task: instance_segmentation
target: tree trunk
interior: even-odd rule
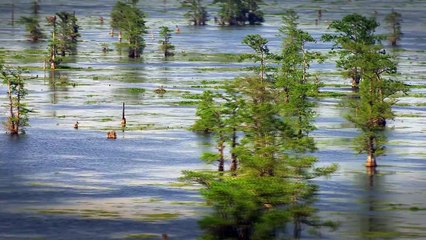
[[[352,75],[351,73],[352,79],[352,88],[356,88],[356,90],[359,86],[360,81],[361,77],[359,74],[358,69],[357,67],[356,67],[352,69]]]
[[[15,114],[13,110],[13,106],[12,89],[10,80],[8,80],[8,92],[9,108],[10,116],[8,122],[8,129],[11,135],[13,135],[18,134],[18,133],[15,120]]]
[[[219,161],[218,171],[223,172],[224,170],[224,151],[225,145],[224,147],[224,142],[225,141],[221,140],[218,147],[219,152],[220,156],[218,161]]]
[[[230,170],[234,172],[238,169],[238,162],[237,155],[233,152],[235,148],[237,145],[237,141],[236,128],[233,128],[232,138],[231,149],[232,153],[231,154],[231,159],[232,161]]]
[[[371,136],[368,139],[368,157],[366,163],[366,167],[373,167],[373,168],[377,166],[375,154],[375,138]]]
[[[122,106],[122,114],[121,127],[124,128],[126,127],[126,123],[125,112],[125,104],[123,101]]]

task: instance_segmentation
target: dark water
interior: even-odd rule
[[[146,14],[150,33],[146,36],[147,46],[142,60],[130,61],[116,50],[106,54],[101,52],[101,43],[108,43],[113,49],[117,39],[109,36],[108,15],[115,1],[54,1],[42,0],[40,16],[44,17],[63,10],[75,10],[81,26],[82,41],[78,45],[78,55],[67,60],[66,65],[84,70],[59,70],[54,76],[42,71],[30,72],[40,77],[26,84],[30,90],[27,100],[35,112],[30,115],[31,125],[24,137],[12,138],[4,134],[0,134],[0,239],[99,239],[124,238],[130,234],[142,233],[160,235],[165,232],[173,239],[194,239],[202,233],[196,222],[208,209],[202,206],[203,201],[196,188],[175,183],[183,170],[209,168],[199,160],[199,156],[207,147],[208,139],[186,130],[194,121],[195,106],[180,106],[177,102],[189,100],[182,97],[182,93],[201,93],[203,89],[197,87],[203,81],[220,81],[238,76],[243,73],[238,69],[246,63],[197,62],[186,60],[163,60],[158,51],[158,29],[162,24],[173,28],[178,24],[182,33],[173,35],[172,40],[178,52],[195,53],[242,53],[250,50],[239,42],[246,34],[258,33],[269,39],[271,50],[279,50],[280,38],[276,35],[281,22],[277,14],[294,7],[300,15],[301,28],[309,32],[317,39],[326,31],[329,22],[352,12],[371,14],[376,10],[378,19],[382,20],[392,7],[403,14],[404,21],[402,27],[404,34],[398,51],[394,51],[399,60],[400,78],[413,85],[426,85],[426,61],[426,28],[426,1],[266,1],[270,7],[266,8],[266,22],[261,26],[238,28],[221,28],[210,21],[209,26],[198,28],[187,26],[176,1],[139,1]],[[413,89],[420,97],[400,97],[400,106],[395,107],[396,119],[389,123],[387,154],[379,158],[380,167],[374,176],[368,175],[363,165],[366,156],[355,155],[350,142],[357,132],[343,117],[344,111],[339,105],[340,99],[326,98],[319,101],[316,124],[318,128],[314,133],[318,146],[319,166],[338,162],[340,169],[329,178],[315,180],[320,187],[317,205],[323,218],[340,222],[339,228],[333,232],[323,229],[321,239],[426,239],[426,130],[425,88]],[[41,56],[25,62],[16,56],[24,49],[46,49],[47,42],[32,44],[26,41],[24,28],[19,25],[11,25],[11,2],[15,3],[15,17],[31,14],[27,1],[4,1],[0,2],[0,48],[13,51],[5,54],[6,63],[38,67],[44,66]],[[333,61],[329,60],[325,64],[313,66],[313,71],[321,73],[320,80],[329,84],[348,84],[348,80],[329,73],[335,70]],[[123,100],[127,105],[127,118],[130,131],[119,132],[117,141],[107,141],[105,135],[108,129],[118,129]],[[327,43],[317,42],[312,48],[325,53],[331,46]],[[319,25],[315,25],[316,12],[318,8],[326,9]],[[164,85],[168,91],[163,97],[153,93],[154,88]],[[127,88],[145,88],[144,94],[130,94]],[[348,92],[349,88],[327,87],[322,90]],[[5,94],[0,94],[0,105],[5,109]],[[80,130],[71,129],[75,121],[80,121]],[[61,81],[76,83],[75,88],[70,84],[52,85]],[[98,16],[105,17],[105,25],[99,24]],[[303,238],[313,238],[304,231]],[[387,31],[382,23],[379,32]],[[0,92],[5,93],[5,86],[0,86]]]

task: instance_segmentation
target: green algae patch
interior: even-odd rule
[[[127,91],[128,92],[132,94],[141,94],[146,92],[147,91],[143,88],[128,88]]]
[[[124,235],[124,239],[157,239],[161,237],[160,235],[156,234],[140,233],[142,234],[129,234],[125,236]]]
[[[42,210],[38,210],[37,213],[45,215],[74,215],[79,216],[85,218],[119,218],[120,216],[119,212],[114,211],[110,211],[94,209],[44,209]]]
[[[201,61],[216,62],[230,63],[231,62],[237,62],[239,61],[241,56],[240,54],[224,53],[212,53],[208,54],[208,53],[187,52],[186,52],[181,52],[176,54],[174,57],[177,60],[195,62]]]
[[[181,214],[177,213],[156,213],[151,214],[144,214],[137,220],[150,222],[163,221],[174,220],[178,218]]]

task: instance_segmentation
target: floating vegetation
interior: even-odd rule
[[[159,221],[164,221],[177,219],[181,214],[175,213],[159,213],[155,214],[144,214],[137,220],[144,221],[152,222]]]
[[[179,106],[194,106],[198,104],[198,101],[180,101],[178,102],[173,102],[172,105]]]
[[[141,94],[146,92],[147,91],[143,88],[128,88],[127,91],[132,94]]]
[[[161,236],[157,234],[152,234],[143,233],[139,234],[129,234],[124,237],[126,239],[159,239]]]
[[[177,60],[196,61],[201,61],[222,62],[227,63],[232,62],[236,62],[240,60],[241,54],[223,53],[213,53],[209,54],[205,53],[189,52],[180,52],[175,55],[175,59]]]
[[[202,99],[202,94],[196,94],[186,93],[182,95],[182,98],[187,99],[193,99],[197,100]]]

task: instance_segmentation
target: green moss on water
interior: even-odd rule
[[[179,106],[196,106],[198,103],[198,101],[180,101],[178,102],[173,102],[172,105]]]
[[[202,94],[196,94],[186,93],[182,95],[182,98],[189,99],[193,99],[197,100],[202,99]]]
[[[422,115],[416,114],[397,114],[396,117],[400,117],[413,118],[422,117]]]
[[[181,214],[175,213],[154,213],[152,214],[143,214],[141,218],[138,219],[141,221],[146,221],[150,222],[161,221],[165,221],[177,219],[180,215]]]
[[[120,217],[119,213],[114,211],[110,211],[95,209],[42,209],[44,210],[40,210],[36,211],[40,214],[49,215],[75,215],[86,218],[115,218]]]
[[[102,122],[108,122],[113,121],[113,118],[109,117],[106,117],[99,120]]]
[[[159,239],[160,237],[160,235],[154,234],[140,233],[142,234],[129,234],[124,237],[126,239]]]
[[[386,231],[372,231],[370,232],[366,232],[362,233],[362,236],[365,238],[381,239],[386,238],[384,239],[399,237],[401,236],[401,234],[400,232]]]
[[[228,63],[233,62],[238,62],[240,58],[241,54],[221,53],[207,53],[187,52],[180,52],[175,55],[175,59],[177,60],[186,61],[200,61],[221,62]]]
[[[319,92],[318,95],[318,97],[330,97],[334,98],[343,97],[348,95],[347,93],[337,92]]]
[[[127,88],[127,91],[132,94],[141,94],[146,92],[147,91],[143,88]]]

